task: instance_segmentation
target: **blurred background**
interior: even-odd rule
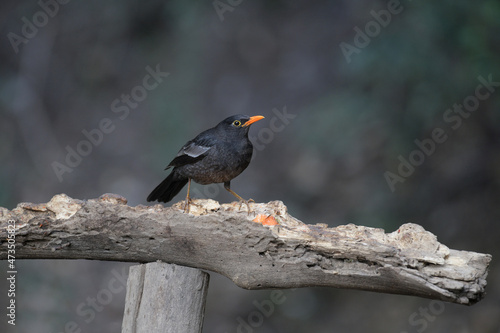
[[[168,174],[163,169],[186,141],[232,114],[265,115],[266,119],[252,126],[250,134],[255,144],[255,157],[249,168],[231,184],[239,195],[260,202],[283,200],[291,214],[307,223],[356,224],[382,228],[390,233],[406,222],[419,223],[451,248],[499,255],[500,203],[500,2],[496,1],[320,1],[122,1],[5,0],[0,3],[0,206],[12,209],[20,202],[46,202],[61,192],[77,199],[91,199],[109,191],[126,197],[131,205],[146,204],[145,197]],[[243,291],[227,279],[212,272],[203,332],[421,332],[500,333],[500,272],[494,259],[490,270],[486,298],[471,308],[405,296],[320,288],[288,290],[269,316],[259,315],[257,304],[270,299],[270,291]],[[125,295],[123,284],[130,263],[40,260],[18,262],[18,316],[15,328],[0,320],[1,332],[120,332]],[[198,196],[229,203],[235,199],[218,185],[194,187]],[[441,129],[447,140],[429,143],[435,129]],[[414,140],[428,143],[428,155],[421,152]],[[0,290],[6,290],[5,269],[1,271]],[[7,296],[0,296],[1,307],[5,309]],[[416,164],[408,170],[404,162]],[[175,200],[183,200],[185,189]]]

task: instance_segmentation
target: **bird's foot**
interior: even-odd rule
[[[184,213],[189,213],[189,209],[191,203],[192,205],[192,199],[189,197],[187,197],[185,201],[184,209]]]
[[[186,199],[185,202],[184,209],[184,213],[189,213],[189,208],[191,199],[190,201],[190,199]]]
[[[189,209],[191,205],[192,205],[200,207],[203,206],[199,204],[194,202],[194,200],[190,197],[188,198],[186,198],[184,206],[184,213],[189,213]]]
[[[249,213],[254,213],[251,209],[249,202],[250,204],[250,202],[254,203],[256,202],[252,199],[244,200],[243,198],[241,201],[240,199],[240,203],[239,210],[241,210],[242,204],[245,203],[247,207],[248,213],[249,216],[251,214]]]

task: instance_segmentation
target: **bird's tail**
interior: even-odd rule
[[[151,192],[147,198],[148,202],[154,201],[163,202],[167,202],[171,201],[174,196],[178,194],[188,181],[188,178],[183,178],[179,179],[173,170],[168,177],[164,180]]]

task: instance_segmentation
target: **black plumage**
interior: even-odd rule
[[[176,156],[165,169],[173,168],[168,177],[154,189],[148,197],[147,201],[169,202],[188,183],[185,211],[189,210],[190,199],[189,195],[190,181],[193,180],[198,183],[204,185],[215,183],[224,183],[225,188],[243,202],[249,203],[230,189],[230,181],[246,169],[250,162],[254,148],[248,137],[249,125],[265,117],[259,116],[236,115],[227,118],[214,127],[202,132],[192,140],[188,141],[180,150]]]

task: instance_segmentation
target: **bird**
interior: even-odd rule
[[[217,183],[223,183],[226,190],[239,199],[240,204],[245,203],[250,214],[250,207],[249,202],[253,202],[253,199],[245,200],[231,189],[230,182],[247,168],[251,160],[253,152],[253,146],[248,136],[250,125],[264,118],[262,115],[250,116],[238,114],[229,117],[223,120],[214,127],[204,131],[184,145],[175,157],[167,166],[165,170],[172,168],[170,174],[147,196],[147,201],[169,202],[188,184],[187,193],[184,208],[184,213],[189,213],[189,207],[191,202],[190,193],[191,180],[202,185]]]

